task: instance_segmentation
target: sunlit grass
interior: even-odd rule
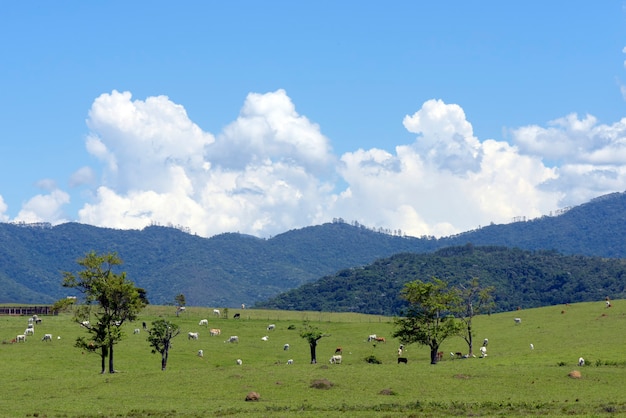
[[[177,318],[172,307],[148,306],[137,323],[126,325],[126,338],[115,348],[115,365],[119,373],[99,375],[99,358],[73,347],[74,339],[85,332],[66,314],[45,318],[25,344],[0,344],[0,372],[3,377],[0,387],[0,416],[24,416],[227,416],[445,416],[449,415],[512,416],[613,416],[626,413],[626,353],[626,301],[614,301],[612,308],[606,309],[602,302],[549,307],[476,317],[474,325],[477,348],[485,337],[489,339],[488,355],[485,359],[450,360],[449,352],[468,351],[463,339],[454,338],[445,342],[441,350],[448,353],[438,365],[429,365],[429,352],[425,347],[409,346],[406,352],[409,364],[396,364],[398,342],[391,338],[393,327],[392,318],[354,314],[230,309],[229,319],[213,318],[212,309],[191,307]],[[151,354],[143,329],[137,336],[131,332],[144,321],[149,322],[162,315],[180,325],[183,333],[175,339],[166,372],[160,371],[160,356]],[[308,344],[298,335],[304,319],[328,333],[319,342],[316,365],[310,364]],[[27,317],[0,317],[0,340],[8,342],[26,327]],[[343,346],[344,360],[342,365],[331,365],[328,361],[337,346]],[[208,328],[197,325],[201,318],[207,318],[211,328],[222,328],[222,336],[209,337]],[[334,385],[329,389],[312,389],[311,382],[316,379],[326,379]],[[372,333],[385,336],[388,343],[368,344],[366,339]],[[261,393],[260,402],[245,402],[244,398],[250,390]],[[582,372],[582,379],[572,379],[566,375],[575,368]],[[196,341],[186,339],[187,331],[199,331],[200,339]],[[239,335],[240,344],[223,342],[231,335]],[[364,359],[374,355],[382,364],[367,364]],[[53,333],[53,342],[40,341],[44,333]],[[581,355],[587,364],[579,368],[576,363]],[[276,330],[266,331],[269,323],[276,323]],[[231,319],[235,312],[241,312],[241,320]],[[522,324],[514,324],[513,317],[522,317]],[[196,356],[199,349],[204,351],[204,358]],[[288,351],[282,350],[285,343],[291,344]],[[288,359],[294,359],[294,365],[286,365]],[[242,367],[234,362],[243,359]]]

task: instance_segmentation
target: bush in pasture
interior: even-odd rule
[[[372,355],[369,356],[365,358],[365,360],[367,363],[374,364],[382,364],[382,363],[376,356]]]

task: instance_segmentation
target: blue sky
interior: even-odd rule
[[[0,222],[79,222],[114,228],[141,228],[152,223],[179,225],[203,236],[236,231],[264,237],[337,218],[412,235],[447,235],[519,217],[534,218],[626,188],[626,4],[618,1],[525,2],[305,1],[109,2],[4,2],[0,16],[0,200]]]

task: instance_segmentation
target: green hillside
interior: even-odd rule
[[[414,280],[427,280],[435,276],[453,285],[466,284],[471,278],[478,278],[482,286],[494,286],[495,305],[494,312],[514,310],[518,307],[528,308],[594,300],[602,300],[607,296],[614,298],[626,298],[626,260],[595,257],[561,255],[553,251],[529,251],[499,247],[477,247],[469,244],[464,246],[441,249],[431,254],[415,254],[405,253],[378,260],[371,265],[343,270],[256,304],[258,308],[305,310],[340,312],[359,312],[386,315],[399,315],[405,303],[398,296],[404,284]]]

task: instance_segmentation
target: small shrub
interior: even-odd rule
[[[562,367],[566,365],[566,362],[561,361],[556,364],[560,367]]]
[[[366,356],[365,360],[367,363],[374,364],[382,364],[382,362],[373,355],[371,355],[367,357]]]
[[[289,325],[287,329],[290,330],[295,330],[296,328],[296,326],[292,324],[290,325]]]

